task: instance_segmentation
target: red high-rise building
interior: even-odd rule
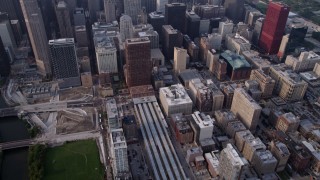
[[[151,84],[151,74],[152,68],[151,57],[150,40],[146,37],[144,38],[139,38],[127,39],[125,45],[125,58],[126,56],[125,74],[126,82],[129,87],[145,85],[147,85]]]
[[[266,15],[266,16],[262,29],[259,45],[260,47],[270,54],[277,54],[279,49],[284,32],[286,23],[290,9],[290,7],[282,3],[276,2],[270,2],[268,8]]]

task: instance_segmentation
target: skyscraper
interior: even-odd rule
[[[199,36],[200,19],[200,17],[192,11],[187,11],[186,14],[186,20],[185,31],[190,37],[190,38],[194,39],[194,38]]]
[[[0,12],[4,12],[8,13],[10,21],[11,20],[18,20],[24,33],[25,30],[25,26],[24,23],[23,16],[21,8],[19,1],[20,0],[1,0],[0,3]]]
[[[127,15],[123,15],[122,17],[121,15],[120,22],[120,30],[121,40],[124,41],[127,39],[132,38],[133,36],[133,28],[132,21],[131,17]]]
[[[15,50],[17,47],[16,41],[14,36],[12,27],[7,13],[1,13],[0,11],[0,35],[3,43],[5,47],[9,48],[13,50]]]
[[[146,13],[150,13],[156,11],[156,7],[157,3],[156,0],[141,0],[141,6],[144,7],[145,7],[146,11]]]
[[[132,39],[127,39],[125,45],[125,56],[126,58],[125,73],[127,85],[130,87],[135,86],[146,85],[151,84],[151,72],[152,68],[151,55],[150,42],[148,38],[136,38]]]
[[[290,9],[291,8],[282,3],[276,2],[270,2],[268,8],[266,15],[266,17],[263,25],[260,39],[259,44],[260,47],[270,54],[277,54],[281,43],[285,28],[286,24],[286,23]]]
[[[165,7],[165,23],[172,26],[172,27],[181,31],[182,32],[184,32],[185,23],[186,5],[182,3],[174,3],[170,4],[166,4]]]
[[[94,38],[95,50],[97,63],[98,69],[99,74],[104,73],[116,73],[118,72],[117,59],[117,51],[113,38],[107,36],[105,31],[102,31],[102,33],[95,33]]]
[[[245,0],[225,0],[224,6],[226,10],[226,16],[230,19],[236,24],[244,20],[244,4]]]
[[[58,80],[60,88],[64,88],[76,86],[80,86],[81,85],[79,69],[76,53],[75,43],[73,38],[65,38],[67,39],[62,39],[50,40],[49,43],[50,53],[52,65],[53,74],[56,79]]]
[[[0,76],[8,76],[10,73],[10,61],[7,55],[5,48],[1,39],[1,36],[0,39]]]
[[[44,23],[42,18],[42,14],[38,4],[37,0],[20,0],[20,2],[23,13],[25,20],[30,41],[32,47],[36,62],[39,72],[43,75],[51,75],[51,70],[49,58],[48,46],[48,42],[45,29]]]
[[[116,4],[115,0],[104,0],[104,6],[105,14],[106,22],[109,23],[116,20]]]
[[[85,12],[83,8],[75,8],[73,15],[74,22],[74,26],[79,26],[86,25],[85,14]]]
[[[141,0],[124,0],[124,14],[125,14],[131,17],[132,18],[132,22],[133,24],[137,24],[138,16],[140,14],[141,8]]]
[[[156,0],[156,10],[159,12],[165,13],[165,6],[168,2],[168,0]]]
[[[61,38],[73,38],[73,30],[71,24],[70,12],[68,6],[65,1],[59,1],[57,5],[55,11],[56,9],[56,15],[59,27],[60,37]]]
[[[181,47],[182,45],[182,36],[180,32],[176,29],[172,28],[172,26],[168,25],[163,25],[163,53],[168,60],[170,60],[173,58],[174,54],[174,47]]]
[[[92,23],[95,22],[97,22],[97,11],[98,13],[101,9],[101,7],[100,0],[89,0],[88,3],[88,8],[90,15],[90,19]]]

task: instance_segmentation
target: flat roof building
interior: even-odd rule
[[[315,64],[320,62],[320,55],[319,55],[312,51],[308,51],[310,52],[302,52],[299,57],[296,57],[292,55],[288,55],[286,58],[285,63],[287,65],[293,69],[293,71],[297,72],[310,71],[314,69],[315,65]]]
[[[231,111],[244,123],[247,128],[251,130],[255,130],[259,122],[260,114],[262,109],[260,105],[242,88],[236,88],[235,90],[231,108]]]
[[[192,112],[192,108],[193,104],[191,99],[188,95],[184,88],[181,84],[175,84],[177,85],[172,85],[169,87],[164,87],[159,90],[160,101],[165,112],[167,116],[172,115],[170,114],[178,113],[191,114]]]
[[[128,174],[130,173],[129,168],[127,150],[127,145],[125,137],[123,131],[122,127],[121,129],[115,129],[111,130],[110,135],[110,155],[111,159],[110,160],[113,167],[113,174],[115,179],[119,178],[120,177],[127,176],[124,174]]]
[[[271,141],[271,148],[270,150],[277,160],[278,161],[276,169],[276,172],[280,172],[284,170],[287,164],[288,160],[290,156],[290,153],[287,147],[284,143],[277,141]]]
[[[274,91],[284,100],[289,102],[301,100],[304,96],[308,86],[307,82],[301,79],[301,77],[297,74],[293,72],[289,68],[289,67],[284,64],[279,64],[271,66],[269,73],[270,77],[274,79],[276,81],[275,83],[275,87]]]
[[[226,148],[223,149],[220,154],[219,165],[219,175],[221,178],[230,180],[233,179],[241,178],[243,172],[247,167],[250,164],[244,158],[240,156],[233,146],[231,144],[227,144]]]
[[[112,130],[112,129],[116,129],[121,127],[121,125],[118,112],[116,101],[114,98],[111,98],[106,100],[106,107],[108,122],[108,128]]]
[[[195,140],[196,142],[200,142],[202,140],[212,138],[213,134],[214,124],[215,120],[208,115],[203,114],[205,113],[199,113],[201,112],[197,111],[192,114],[192,124],[191,124],[194,130],[195,134]]]
[[[219,56],[227,63],[227,73],[231,80],[238,80],[245,79],[249,79],[251,71],[251,66],[246,60],[243,56],[239,55],[236,54],[228,50],[224,52]]]

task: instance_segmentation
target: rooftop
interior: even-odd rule
[[[106,100],[106,107],[108,119],[113,118],[118,118],[118,111],[116,101],[114,98],[109,98],[111,99]]]
[[[208,115],[203,114],[205,113],[199,113],[201,112],[197,111],[193,113],[192,116],[194,120],[194,122],[198,125],[200,129],[209,127],[213,127],[215,125],[213,125],[215,120]]]
[[[184,88],[181,84],[178,84],[174,85],[169,86],[171,87],[166,87],[160,88],[159,93],[161,93],[165,95],[167,103],[170,105],[175,105],[188,103],[192,103],[192,101],[190,97],[188,95]]]
[[[236,54],[228,50],[222,53],[221,54],[221,55],[225,60],[226,61],[231,65],[234,70],[236,69],[243,68],[251,68],[251,66],[246,60],[243,56],[239,55]]]

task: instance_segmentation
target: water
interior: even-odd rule
[[[27,163],[28,153],[28,148],[20,148],[16,149],[10,150],[5,150],[3,153],[2,169],[0,169],[0,180],[27,180],[28,174],[28,170],[27,172],[28,167]],[[6,142],[20,140],[29,138],[28,132],[24,122],[17,117],[7,117],[3,118],[0,118],[0,142]],[[0,95],[0,108],[6,107],[4,101]]]

